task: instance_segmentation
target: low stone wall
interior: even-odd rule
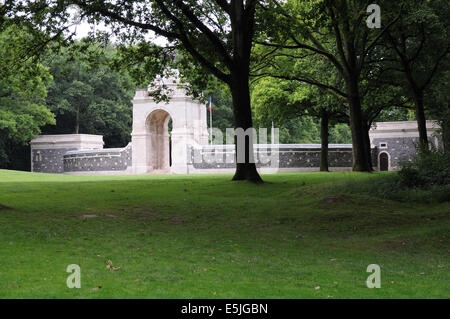
[[[125,174],[132,173],[132,143],[124,148],[88,150],[76,150],[66,151],[62,149],[58,150],[44,150],[64,152],[63,157],[63,168],[58,167],[62,164],[56,164],[58,168],[54,173],[85,174]],[[267,172],[284,171],[318,171],[320,166],[320,144],[288,144],[266,145],[255,144],[254,149],[256,166],[263,170],[268,169]],[[235,145],[216,145],[196,146],[188,145],[188,173],[216,173],[233,171],[235,167]],[[352,166],[352,144],[330,144],[328,153],[329,169],[335,171],[350,170]],[[372,151],[374,168],[377,167],[378,150],[376,146]],[[50,160],[52,158],[51,154],[47,154]],[[50,161],[44,161],[49,165]]]
[[[132,161],[131,142],[126,148],[116,148],[96,150],[79,150],[66,152],[64,156],[64,172],[97,172],[120,171],[125,171],[132,166]]]
[[[255,163],[258,168],[276,168],[280,170],[317,170],[320,166],[320,158],[321,144],[282,144],[270,145],[254,145]],[[190,156],[188,159],[188,164],[193,170],[211,170],[230,169],[235,168],[235,145],[209,145],[207,146],[189,146],[188,153]],[[328,155],[330,169],[334,168],[340,170],[352,168],[352,144],[330,144]],[[374,162],[376,166],[377,150],[375,147],[372,151]]]
[[[66,153],[70,151],[74,150],[74,148],[60,148],[58,149],[32,149],[31,152],[32,168],[32,172],[55,173],[64,173],[64,162],[63,158]]]

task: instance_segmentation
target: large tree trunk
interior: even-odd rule
[[[421,149],[424,150],[428,150],[428,139],[426,125],[426,119],[424,109],[424,96],[423,91],[417,90],[413,91],[414,96],[415,108],[415,113],[418,126],[419,136],[419,144]]]
[[[244,7],[244,1],[231,1],[231,22],[232,34],[233,56],[233,66],[231,69],[231,82],[229,85],[232,93],[233,109],[235,128],[242,128],[245,132],[248,128],[252,128],[252,116],[250,102],[249,77],[250,69],[250,57],[254,32],[254,26],[255,4],[248,4],[247,8]],[[245,180],[257,183],[263,182],[259,174],[256,169],[256,166],[253,160],[254,156],[250,153],[250,149],[254,150],[250,145],[254,140],[247,138],[245,140],[245,163],[237,163],[237,152],[238,150],[235,136],[236,162],[236,171],[232,180]]]
[[[325,112],[323,112],[321,118],[321,143],[320,164],[320,171],[324,171],[325,172],[329,171],[328,155],[329,133],[329,123],[328,114]]]
[[[352,138],[353,154],[353,171],[371,172],[371,168],[367,154],[367,150],[364,135],[365,135],[364,130],[360,96],[359,93],[358,81],[355,76],[349,76],[346,80],[346,88],[350,110],[350,126]]]
[[[245,131],[249,128],[253,127],[252,122],[252,118],[250,102],[250,98],[248,80],[248,74],[246,78],[244,74],[235,74],[233,77],[233,81],[231,87],[235,128],[241,128]],[[232,180],[246,180],[257,183],[261,183],[262,180],[257,171],[256,166],[253,160],[254,158],[253,154],[250,154],[250,150],[254,148],[249,144],[254,142],[251,138],[245,138],[245,163],[237,163],[237,154],[238,150],[237,143],[237,138],[235,135],[236,165],[236,171]]]

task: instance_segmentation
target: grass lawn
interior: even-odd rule
[[[82,176],[39,174],[0,170],[0,298],[334,298],[450,298],[450,203],[430,204],[392,201],[365,195],[339,194],[339,184],[350,180],[355,183],[378,178],[383,174],[333,173],[297,173],[264,175],[265,185],[254,185],[244,182],[230,182],[231,175],[206,175]],[[368,289],[364,283],[370,274],[365,271],[369,264],[379,264],[381,268],[381,289]],[[81,289],[69,289],[66,285],[68,264],[78,264],[81,268]],[[119,270],[107,270],[108,259]]]

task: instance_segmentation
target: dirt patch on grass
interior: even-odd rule
[[[333,194],[335,195],[330,195],[318,201],[319,206],[324,207],[332,207],[340,205],[350,206],[357,207],[367,207],[368,204],[372,207],[377,207],[383,209],[387,207],[389,201],[364,195],[337,194]]]
[[[406,248],[407,244],[406,240],[386,240],[381,243],[380,248],[383,250],[395,250],[399,249]]]
[[[80,218],[85,219],[92,219],[102,217],[106,217],[114,219],[118,218],[118,216],[110,214],[85,214],[81,216],[80,217]]]
[[[125,216],[131,219],[138,221],[155,221],[159,222],[180,223],[185,223],[185,218],[174,214],[162,212],[151,208],[145,207],[136,207],[130,212]]]
[[[319,201],[319,204],[326,205],[335,204],[348,203],[352,203],[355,201],[354,200],[351,196],[341,194],[343,195],[331,195],[324,198]]]
[[[7,206],[2,204],[0,204],[0,211],[5,210],[13,210],[13,208]]]
[[[84,219],[88,219],[100,217],[98,215],[94,214],[84,214],[86,215],[82,215],[83,220]]]

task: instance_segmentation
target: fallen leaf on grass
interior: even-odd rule
[[[95,214],[86,214],[82,216],[82,218],[87,219],[91,218],[95,218],[99,216]]]
[[[63,250],[57,250],[54,252],[63,252]]]
[[[116,271],[121,269],[121,267],[114,267],[112,261],[110,260],[107,261],[106,269],[112,271]]]

